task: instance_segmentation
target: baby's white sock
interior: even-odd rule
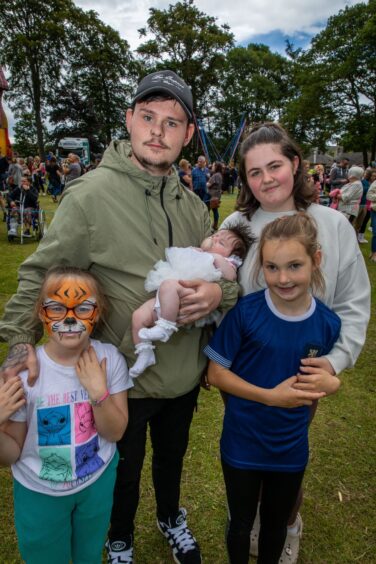
[[[156,362],[154,351],[153,349],[155,348],[150,341],[145,341],[141,343],[138,343],[135,347],[135,352],[137,356],[136,362],[133,366],[129,371],[129,375],[133,378],[135,378],[141,374],[150,366],[154,365]]]
[[[158,341],[167,342],[171,336],[173,332],[179,331],[178,330],[176,322],[174,322],[161,318],[159,318],[155,323],[154,327],[148,328],[144,328],[140,329],[138,334],[140,339],[143,341]]]

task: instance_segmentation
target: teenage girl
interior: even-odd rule
[[[311,291],[323,294],[324,280],[320,269],[321,253],[317,240],[317,230],[313,220],[302,211],[294,215],[282,217],[268,224],[262,231],[259,243],[257,277],[263,274],[267,289],[246,296],[227,314],[205,351],[210,360],[208,376],[209,383],[224,391],[227,397],[221,442],[221,457],[230,517],[227,538],[227,548],[231,564],[247,564],[249,559],[250,532],[256,513],[260,489],[262,485],[260,512],[261,525],[258,549],[258,564],[278,564],[285,540],[289,516],[296,500],[308,458],[308,438],[309,406],[313,400],[336,392],[340,384],[339,379],[322,369],[311,369],[307,377],[299,359],[327,354],[339,336],[341,319],[322,303],[313,297]],[[308,392],[303,400],[290,394],[292,386]]]
[[[124,359],[114,346],[90,339],[90,334],[103,313],[105,302],[99,283],[90,273],[71,267],[56,267],[47,272],[36,306],[36,312],[48,333],[48,342],[36,350],[41,372],[34,387],[28,387],[26,373],[21,374],[26,397],[26,406],[10,417],[5,432],[12,440],[14,491],[15,523],[21,557],[29,564],[67,564],[72,560],[74,564],[87,563],[99,564],[110,517],[118,457],[115,444],[122,436],[128,423],[127,390],[132,386]]]

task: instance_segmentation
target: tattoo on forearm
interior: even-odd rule
[[[24,343],[20,343],[11,347],[9,351],[8,355],[0,369],[4,370],[8,368],[12,368],[18,365],[23,363],[26,359],[28,355],[28,346]]]

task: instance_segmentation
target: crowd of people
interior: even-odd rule
[[[219,225],[219,209],[222,192],[233,193],[238,181],[238,173],[233,161],[228,166],[224,163],[220,162],[207,163],[206,156],[200,155],[194,167],[184,158],[179,163],[179,176],[183,184],[189,189],[199,196],[213,214],[213,221],[212,226],[213,230],[217,230]]]
[[[371,217],[373,190],[371,190],[369,199],[367,196],[370,186],[376,179],[376,166],[370,166],[366,169],[361,165],[350,165],[350,160],[346,157],[333,161],[332,165],[326,167],[321,163],[313,164],[306,160],[303,161],[307,182],[316,189],[316,202],[325,205],[329,205],[345,214],[356,230],[359,243],[369,243],[364,234]],[[241,185],[238,171],[233,162],[228,165],[221,162],[215,162],[208,164],[205,156],[199,156],[194,167],[184,158],[179,163],[179,177],[184,186],[193,191],[204,201],[213,214],[212,230],[217,230],[219,223],[219,207],[222,193],[233,193],[236,187],[239,191]],[[371,258],[374,262],[376,256],[373,250]]]
[[[17,157],[0,157],[0,204],[3,214],[3,221],[7,221],[8,229],[8,236],[11,238],[17,235],[17,230],[20,219],[19,208],[22,200],[24,210],[23,217],[23,237],[31,237],[31,216],[38,204],[39,197],[49,195],[56,204],[68,184],[90,170],[96,169],[101,159],[94,160],[89,167],[85,167],[81,161],[79,156],[73,153],[68,154],[66,160],[58,159],[51,150],[46,157],[46,162],[42,162],[39,156],[25,158]]]
[[[173,165],[194,134],[192,93],[188,85],[172,71],[164,70],[144,76],[125,116],[131,142],[113,141],[105,152],[100,166],[90,175],[73,179],[64,191],[51,226],[39,248],[20,266],[18,291],[7,304],[0,325],[0,339],[9,343],[9,353],[2,367],[0,393],[0,463],[13,466],[15,523],[21,557],[30,564],[66,564],[70,561],[100,564],[104,544],[109,564],[133,563],[135,557],[135,519],[140,497],[140,479],[145,456],[147,432],[150,428],[157,527],[171,548],[175,563],[201,564],[201,547],[187,524],[187,510],[180,505],[180,484],[191,424],[203,379],[222,391],[225,410],[220,448],[228,511],[226,546],[230,564],[248,564],[250,551],[260,564],[297,563],[302,526],[302,481],[308,461],[308,430],[319,400],[338,391],[341,371],[354,365],[364,344],[370,312],[370,283],[354,227],[361,203],[339,211],[319,203],[320,195],[295,142],[278,123],[264,123],[250,129],[240,148],[237,208],[219,227],[218,209],[222,192],[237,184],[237,169],[217,163],[209,169],[203,155],[194,167],[181,160],[179,173]],[[329,173],[336,199],[347,202],[348,184],[358,185],[359,172],[340,164]],[[203,266],[184,275],[174,267],[185,261],[185,272],[194,270],[203,260],[211,267],[211,276],[205,278]],[[224,318],[217,329],[206,321],[219,312]],[[365,196],[376,198],[374,181]],[[144,285],[163,270],[159,281]],[[49,339],[37,347],[44,330]],[[189,247],[190,260],[179,252]]]

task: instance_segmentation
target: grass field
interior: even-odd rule
[[[304,564],[333,564],[376,563],[376,442],[375,423],[376,401],[376,321],[373,315],[368,331],[367,342],[355,368],[342,374],[343,385],[336,396],[321,401],[310,432],[311,456],[305,480],[305,498],[302,510],[304,528],[299,563]],[[225,564],[227,560],[224,547],[224,528],[226,513],[226,505],[218,454],[218,446],[222,415],[222,403],[216,390],[201,391],[198,411],[192,424],[189,450],[186,456],[182,487],[181,503],[188,509],[189,523],[201,545],[204,563],[212,564]],[[143,475],[141,501],[137,517],[135,547],[136,564],[161,564],[173,562],[169,550],[155,525],[155,506],[150,471],[150,451],[149,447]],[[0,298],[2,307],[17,288],[16,272],[19,265],[37,246],[29,240],[24,245],[7,243],[5,223],[0,225],[0,255],[1,259]],[[0,564],[19,563],[12,513],[12,489],[9,469],[0,469],[1,502],[0,507]],[[361,246],[367,262],[372,285],[372,311],[375,312],[376,264],[367,261],[370,243]],[[220,210],[222,219],[233,210],[236,196],[224,196]],[[46,198],[40,198],[50,220],[56,206]],[[3,344],[0,352],[3,358],[5,351]]]

